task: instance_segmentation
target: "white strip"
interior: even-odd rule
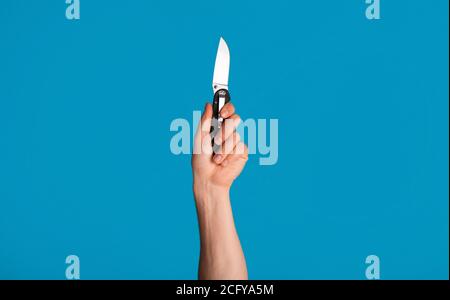
[[[219,97],[219,113],[220,111],[224,105],[225,103],[225,97]]]

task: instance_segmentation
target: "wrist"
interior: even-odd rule
[[[204,180],[194,178],[194,182],[193,187],[194,195],[196,202],[215,201],[224,201],[229,199],[229,194],[230,188],[225,186],[216,185]]]

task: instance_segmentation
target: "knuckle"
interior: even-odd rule
[[[236,120],[235,118],[234,123],[235,127],[236,127],[241,123],[241,119],[239,115],[237,115]]]
[[[247,157],[248,155],[248,149],[247,145],[246,145],[243,143],[242,142],[244,149],[244,153]]]
[[[234,135],[236,143],[240,143],[241,139],[241,137],[239,133],[235,132]]]

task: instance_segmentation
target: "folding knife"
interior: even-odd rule
[[[221,118],[219,113],[223,106],[230,101],[230,95],[228,89],[228,81],[230,62],[230,56],[229,49],[226,43],[222,37],[220,40],[216,57],[212,84],[214,93],[213,106],[213,114],[211,130],[212,136],[213,138],[217,132],[221,127],[224,118]]]

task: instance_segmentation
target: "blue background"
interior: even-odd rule
[[[279,118],[279,160],[275,166],[259,166],[257,154],[251,157],[244,172],[233,186],[231,200],[251,279],[365,279],[365,257],[373,253],[381,258],[381,279],[448,279],[449,254],[448,173],[448,1],[381,1],[381,21],[366,20],[364,0],[281,1],[81,1],[81,21],[66,20],[64,0],[42,1],[8,0],[0,4],[0,279],[65,279],[65,257],[74,253],[81,258],[81,279],[196,279],[199,245],[189,155],[175,156],[170,151],[170,122],[176,118],[192,119],[192,110],[200,110],[212,96],[211,79],[219,37],[224,36],[231,50],[230,91],[241,118]]]

